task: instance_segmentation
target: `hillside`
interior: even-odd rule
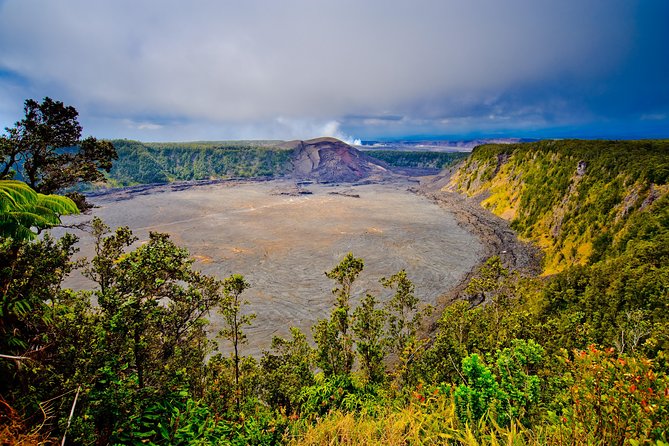
[[[483,206],[511,222],[512,227],[523,237],[537,243],[545,253],[544,268],[547,275],[573,266],[617,256],[626,250],[631,242],[650,238],[667,227],[669,164],[669,141],[584,141],[566,140],[507,145],[491,144],[477,147],[452,178],[446,189],[477,197]]]
[[[422,169],[444,169],[458,161],[465,159],[470,154],[467,152],[442,152],[430,151],[400,150],[381,150],[376,149],[364,151],[366,154],[384,162],[392,166]]]
[[[391,176],[391,169],[401,174],[414,169],[430,170],[444,167],[462,158],[465,154],[457,153],[382,151],[361,151],[335,138],[319,138],[314,140],[284,142],[266,141],[195,142],[189,143],[145,143],[128,140],[116,140],[112,142],[118,153],[118,158],[108,175],[110,186],[120,186],[224,178],[278,178],[289,177],[325,182],[354,182],[364,179],[381,179]]]
[[[114,140],[113,144],[117,151],[119,158],[109,173],[110,183],[115,186],[209,179],[217,178],[279,176],[287,174],[290,170],[290,151],[272,148],[267,142],[196,143],[150,144],[127,140]]]

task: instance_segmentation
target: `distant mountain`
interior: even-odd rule
[[[387,165],[383,162],[367,155],[355,148],[335,138],[326,137],[303,141],[291,141],[277,146],[286,149],[292,149],[292,175],[296,178],[311,179],[321,182],[353,182],[372,177],[383,177],[391,174]]]

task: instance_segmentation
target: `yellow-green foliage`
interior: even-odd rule
[[[487,414],[476,423],[464,423],[458,419],[454,394],[450,385],[434,386],[418,386],[403,403],[398,399],[383,405],[372,414],[336,410],[311,424],[295,424],[287,435],[290,445],[553,445],[648,444],[665,445],[669,399],[666,388],[669,381],[656,362],[643,358],[617,356],[612,349],[605,351],[591,346],[585,351],[575,351],[572,359],[564,358],[564,378],[568,386],[553,398],[563,400],[565,405],[561,414],[550,411],[544,413],[542,420],[529,426],[513,421],[506,426],[497,423],[493,413]]]
[[[294,435],[289,445],[401,445],[413,444],[420,445],[463,444],[477,444],[473,429],[460,423],[455,413],[454,401],[448,389],[432,388],[428,389],[421,386],[412,392],[409,402],[399,407],[384,405],[382,413],[369,414],[365,413],[359,414],[337,411],[329,414],[317,423]]]
[[[545,252],[544,272],[548,274],[559,272],[573,265],[586,264],[594,256],[599,259],[630,231],[629,218],[638,213],[656,213],[660,210],[655,203],[667,194],[669,177],[669,141],[588,141],[566,140],[507,145],[492,144],[477,147],[452,179],[449,188],[473,196],[481,197],[483,206],[511,222],[520,235],[537,243]]]
[[[47,195],[36,192],[25,183],[17,180],[0,180],[0,238],[9,237],[19,240],[36,238],[36,234],[33,229],[42,230],[59,224],[61,215],[77,214],[79,211],[75,203],[69,198],[57,195]]]

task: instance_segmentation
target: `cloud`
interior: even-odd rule
[[[669,94],[661,84],[669,72],[656,51],[667,48],[667,33],[659,18],[667,9],[661,2],[633,0],[539,2],[535,0],[421,0],[417,2],[333,0],[236,1],[204,0],[193,2],[166,0],[95,2],[84,0],[38,1],[6,0],[0,8],[0,119],[14,105],[18,119],[24,98],[49,96],[75,105],[97,132],[119,131],[122,120],[159,126],[132,129],[170,137],[178,128],[206,138],[226,138],[235,135],[290,138],[299,130],[310,136],[314,130],[344,136],[371,128],[380,131],[411,131],[411,124],[430,132],[479,127],[508,128],[530,122],[560,124],[636,107],[646,108],[636,115],[665,113]],[[645,76],[651,85],[628,88]],[[11,79],[21,79],[21,85],[8,86]]]

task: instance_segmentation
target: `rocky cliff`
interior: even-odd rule
[[[294,141],[283,143],[280,147],[293,150],[292,156],[293,176],[299,179],[310,179],[321,182],[353,182],[365,179],[380,178],[391,175],[390,171],[384,163],[368,156],[351,146],[335,138],[324,137],[305,141]]]

